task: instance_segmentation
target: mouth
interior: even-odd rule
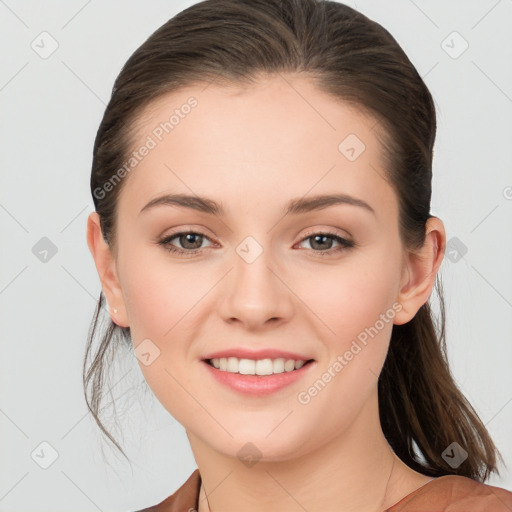
[[[219,358],[212,358],[204,359],[205,362],[212,367],[223,372],[242,375],[250,375],[263,377],[267,376],[294,372],[314,362],[314,358],[305,360],[301,359],[272,358],[254,359],[231,357],[221,357]]]
[[[257,352],[244,349],[234,349],[210,354],[200,360],[209,375],[218,383],[236,393],[247,396],[260,397],[268,396],[304,380],[310,374],[316,363],[315,359],[309,359],[305,356],[295,353],[272,349],[263,349]]]

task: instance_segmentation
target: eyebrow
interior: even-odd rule
[[[346,194],[332,194],[330,195],[318,195],[306,198],[299,198],[291,200],[285,207],[285,215],[290,214],[300,214],[322,209],[335,205],[345,204],[360,207],[374,214],[375,216],[375,211],[369,204],[362,200]],[[194,196],[183,194],[166,194],[152,200],[142,208],[139,214],[155,207],[165,205],[182,207],[192,209],[201,212],[220,216],[224,216],[225,212],[221,204],[209,198],[198,196]]]

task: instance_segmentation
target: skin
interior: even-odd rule
[[[111,251],[102,238],[97,213],[89,214],[87,238],[115,324],[130,327],[135,348],[148,337],[161,353],[149,366],[138,362],[146,380],[160,402],[185,427],[203,482],[199,511],[326,511],[336,502],[336,511],[384,510],[432,479],[407,467],[393,453],[382,432],[378,411],[377,379],[385,360],[393,324],[407,323],[430,296],[443,256],[446,237],[442,221],[434,217],[427,222],[425,245],[415,252],[404,247],[398,232],[398,197],[385,176],[384,163],[375,119],[317,89],[311,80],[296,75],[265,76],[251,86],[197,85],[169,94],[153,103],[138,120],[134,147],[139,147],[156,126],[193,95],[199,103],[127,176],[118,202],[118,251]],[[210,352],[239,346],[255,349],[272,347],[307,355],[315,360],[306,377],[267,397],[244,396],[214,381],[200,359]],[[395,303],[402,308],[335,377],[306,405],[299,403],[296,396],[313,384],[365,328],[373,325]],[[376,213],[345,203],[305,214],[283,216],[284,205],[293,198],[337,192],[365,200]],[[139,214],[144,205],[163,193],[198,194],[222,202],[227,214],[223,217],[172,206],[159,206]],[[188,230],[206,235],[191,242],[175,237],[171,244],[184,250],[200,246],[200,253],[188,258],[170,253],[156,242],[172,233]],[[367,147],[355,161],[349,161],[337,148],[347,134],[355,134]],[[309,237],[326,229],[355,242],[357,246],[333,252],[341,244],[330,238],[320,247]],[[264,252],[250,264],[235,249],[248,236],[253,236]],[[236,454],[249,441],[262,453],[257,463],[249,467]],[[319,255],[330,250],[331,256]]]

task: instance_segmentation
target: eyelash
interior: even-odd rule
[[[340,243],[340,247],[323,251],[319,251],[311,249],[313,252],[323,257],[327,256],[331,256],[345,250],[352,248],[357,244],[353,242],[345,239],[334,233],[328,232],[313,232],[302,239],[300,242],[307,240],[316,236],[324,236],[332,239]],[[192,234],[201,236],[211,241],[207,236],[202,233],[194,231],[184,231],[172,234],[158,241],[158,244],[164,247],[168,252],[188,257],[192,257],[203,249],[202,248],[191,250],[185,250],[179,249],[170,244],[171,240],[178,238],[183,235]]]

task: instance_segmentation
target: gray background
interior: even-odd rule
[[[2,61],[0,79],[2,160],[0,197],[1,255],[0,296],[2,355],[0,359],[0,511],[130,511],[157,503],[180,486],[196,467],[183,429],[145,389],[140,368],[129,356],[114,373],[116,405],[131,466],[102,446],[100,432],[87,412],[82,390],[81,373],[86,337],[101,285],[85,240],[86,217],[94,209],[88,186],[94,138],[114,81],[126,59],[158,26],[194,1],[50,2],[0,0]],[[441,271],[447,298],[447,336],[450,362],[456,380],[488,428],[507,464],[512,464],[512,314],[511,258],[512,236],[511,112],[512,108],[512,0],[451,1],[404,0],[346,2],[382,24],[396,37],[423,77],[435,98],[438,116],[432,211],[444,221],[450,246]],[[512,471],[502,467],[502,478],[494,476],[487,482],[512,490]],[[51,55],[44,55],[52,49],[53,40],[59,45]],[[43,248],[53,247],[42,262]]]

